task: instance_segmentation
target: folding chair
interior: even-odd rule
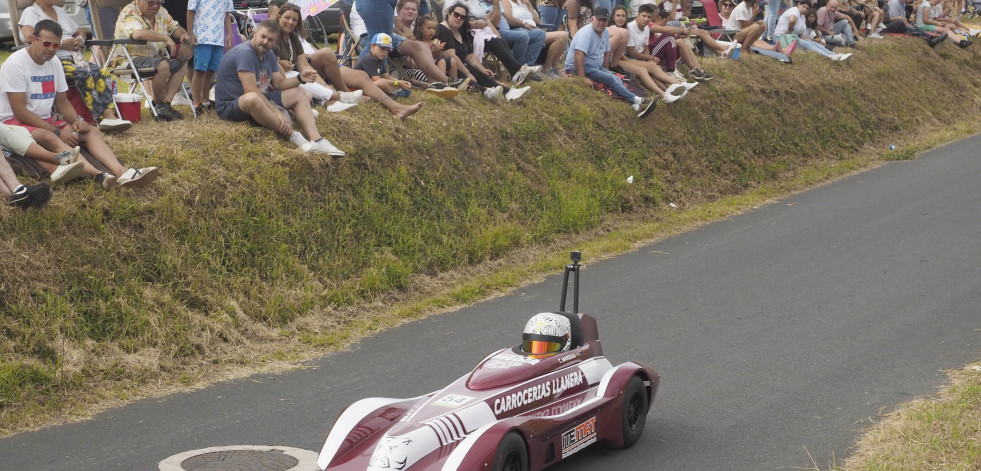
[[[734,36],[741,31],[740,29],[722,28],[722,19],[719,13],[716,0],[701,0],[704,8],[707,22],[707,26],[701,26],[702,29],[710,30],[716,39],[729,41],[733,40]]]
[[[146,45],[147,41],[128,39],[116,39],[98,38],[106,40],[111,47],[106,59],[106,66],[117,63],[110,73],[130,85],[130,90],[137,86],[139,91],[147,100],[146,104],[155,118],[159,118],[157,112],[151,104],[153,97],[144,82],[152,79],[157,73],[157,68],[136,68],[128,46],[137,45]],[[89,0],[91,9],[96,12],[100,8],[122,7],[132,2],[132,0]],[[102,31],[101,22],[98,13],[92,16],[94,34]],[[187,88],[182,85],[180,91],[189,103],[193,103],[188,93]],[[191,106],[191,114],[196,117],[196,110]]]
[[[351,5],[342,2],[342,14],[340,20],[341,33],[338,42],[338,61],[340,65],[352,67],[361,53],[362,48],[360,42],[361,37],[356,37],[351,28],[350,23]]]

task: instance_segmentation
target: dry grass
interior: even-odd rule
[[[947,372],[952,382],[932,397],[920,399],[902,405],[896,410],[887,414],[882,420],[867,431],[855,447],[855,452],[839,469],[843,471],[880,470],[981,470],[981,363],[975,363],[960,370]]]
[[[295,367],[302,360],[342,348],[366,334],[459,306],[556,271],[570,248],[581,248],[594,260],[890,158],[907,158],[937,142],[975,132],[981,101],[981,62],[978,51],[941,46],[932,51],[921,41],[889,40],[871,45],[845,65],[801,54],[790,67],[755,55],[735,61],[705,60],[704,66],[719,77],[674,105],[663,105],[650,120],[637,121],[623,102],[610,100],[572,80],[537,84],[534,95],[522,104],[497,107],[471,95],[448,101],[422,95],[424,110],[402,123],[374,104],[362,104],[355,112],[320,116],[319,130],[350,155],[338,160],[305,155],[262,130],[218,121],[214,116],[174,123],[145,123],[109,141],[125,164],[162,166],[164,174],[151,189],[105,193],[88,181],[59,188],[49,206],[39,213],[0,208],[0,259],[5,260],[0,288],[0,434],[84,416],[97,408],[263,370]]]

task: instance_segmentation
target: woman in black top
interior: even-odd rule
[[[465,75],[481,89],[485,97],[495,102],[504,97],[509,103],[518,100],[529,91],[530,87],[516,88],[507,88],[494,79],[494,73],[483,66],[481,58],[476,56],[473,51],[473,37],[470,31],[469,16],[469,8],[465,3],[456,2],[448,8],[443,22],[438,26],[436,37],[439,41],[445,43],[444,54],[455,54],[465,65],[465,69],[460,71]],[[510,57],[513,61],[517,62],[509,53],[500,55],[495,51],[500,44],[491,39],[485,43],[487,50],[495,54],[503,63],[503,57]]]

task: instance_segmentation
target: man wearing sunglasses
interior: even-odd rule
[[[154,99],[153,103],[158,119],[169,121],[176,119],[183,119],[183,115],[171,107],[172,98],[180,91],[187,68],[187,59],[191,56],[194,46],[189,35],[162,6],[163,0],[137,0],[122,9],[116,23],[115,38],[148,41],[143,45],[126,45],[137,68],[154,68],[158,70],[151,81],[151,90]]]
[[[68,87],[61,60],[53,60],[62,40],[62,27],[52,20],[46,19],[37,23],[29,46],[12,54],[0,68],[0,122],[26,128],[37,143],[48,151],[62,155],[79,145],[87,159],[77,159],[77,153],[64,161],[60,158],[52,159],[64,165],[57,165],[50,161],[38,161],[42,168],[51,174],[53,181],[66,181],[85,175],[93,177],[107,190],[116,186],[133,187],[150,183],[158,174],[158,168],[127,168],[122,166],[97,127],[90,126],[77,113],[66,95]],[[69,177],[59,174],[60,166],[81,161],[81,169]],[[109,172],[101,172],[89,162],[97,162]],[[53,115],[56,110],[61,116]]]

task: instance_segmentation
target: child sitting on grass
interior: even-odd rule
[[[388,54],[393,48],[392,37],[385,33],[377,33],[372,39],[370,45],[370,54],[361,55],[353,69],[364,71],[379,89],[390,95],[397,97],[408,97],[412,86],[407,80],[396,80],[388,74]]]
[[[448,53],[445,57],[443,51],[445,47],[445,42],[442,42],[435,38],[437,30],[438,23],[435,18],[428,16],[418,18],[413,34],[417,39],[430,46],[436,66],[451,79],[457,77],[460,61],[455,55]]]

